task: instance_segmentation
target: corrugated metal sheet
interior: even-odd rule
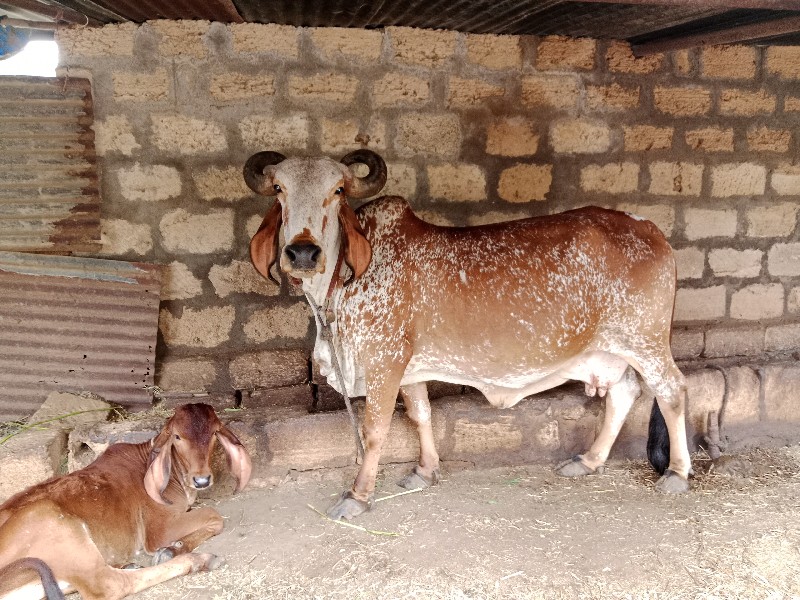
[[[377,0],[356,2],[344,0],[275,0],[267,3],[256,0],[234,0],[241,15],[248,22],[270,22],[302,26],[328,26],[374,28],[386,26],[407,26],[425,28],[442,28],[475,33],[517,34],[558,34],[607,38],[625,38],[722,12],[719,8],[711,11],[700,3],[695,7],[675,7],[580,3],[561,0],[410,0],[406,2],[385,3]]]
[[[107,11],[123,16],[127,20],[140,23],[148,20],[163,19],[200,19],[223,22],[243,22],[231,0],[93,0],[89,2],[85,0],[60,0],[60,4],[104,21],[108,22]],[[86,7],[90,4],[94,7]]]
[[[32,414],[51,391],[92,392],[109,401],[129,406],[150,404],[152,396],[144,387],[152,385],[157,333],[161,274],[158,265],[94,259],[0,252],[0,422]]]
[[[92,97],[89,80],[69,78],[1,77],[0,82],[0,251],[92,252],[99,248],[100,237],[100,201],[94,144]]]
[[[477,33],[536,35],[554,34],[630,40],[636,43],[661,40],[663,31],[675,38],[681,38],[683,30],[703,33],[717,29],[715,18],[722,15],[722,22],[728,20],[728,13],[736,13],[731,19],[755,23],[780,18],[781,11],[800,16],[799,4],[793,0],[629,0],[432,0],[409,0],[401,2],[388,2],[381,0],[207,0],[51,0],[52,4],[74,10],[100,22],[143,21],[154,19],[205,19],[222,22],[275,23],[298,26],[372,28],[403,26]],[[773,43],[786,43],[796,39],[796,32],[764,34]]]

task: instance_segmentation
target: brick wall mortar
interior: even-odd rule
[[[150,24],[60,32],[62,70],[91,74],[101,154],[105,257],[185,264],[192,279],[202,282],[199,293],[162,302],[175,320],[188,308],[193,319],[202,319],[204,309],[236,308],[229,336],[212,348],[177,344],[161,335],[158,349],[161,359],[198,359],[264,350],[312,347],[313,327],[290,336],[248,338],[245,327],[260,310],[273,306],[287,311],[303,300],[286,282],[267,296],[250,283],[221,297],[208,279],[211,269],[247,260],[247,242],[270,200],[253,196],[234,178],[253,151],[270,148],[288,154],[339,153],[361,146],[377,150],[398,170],[389,170],[394,189],[404,190],[416,211],[437,222],[460,225],[545,214],[589,203],[631,210],[657,222],[676,249],[695,248],[707,266],[679,280],[679,286],[706,300],[697,320],[684,308],[685,325],[701,331],[748,322],[730,314],[733,299],[762,291],[771,303],[765,314],[749,311],[773,326],[800,317],[795,306],[800,274],[768,257],[773,246],[800,242],[796,225],[800,196],[800,115],[799,104],[793,52],[755,49],[753,69],[725,63],[728,52],[709,49],[635,59],[624,42],[525,36],[511,39],[391,28],[384,32],[358,32],[353,40],[336,38],[353,32],[272,26]],[[206,246],[175,237],[177,210],[227,229]],[[483,173],[486,191],[466,194],[429,178],[448,172],[447,165]],[[709,256],[751,256],[763,255],[759,274],[751,261],[732,270],[708,267]],[[142,182],[145,173],[165,173],[170,176]],[[506,56],[503,49],[519,47],[519,58]],[[775,316],[779,295],[788,313]],[[162,56],[154,50],[167,43],[172,55]],[[731,56],[750,57],[750,50],[736,49]],[[262,44],[265,31],[275,41],[270,47]],[[386,91],[379,86],[387,78],[396,83]],[[186,36],[186,56],[181,54],[181,36]],[[785,132],[773,145],[771,132]],[[368,60],[359,60],[360,43]],[[115,35],[124,45],[112,48]]]

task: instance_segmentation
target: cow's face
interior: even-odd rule
[[[351,153],[338,162],[327,158],[286,158],[274,152],[261,152],[249,158],[244,169],[244,177],[251,189],[263,195],[276,195],[276,200],[251,241],[251,257],[256,268],[261,274],[275,281],[270,272],[271,265],[279,260],[280,267],[289,275],[298,279],[309,279],[337,265],[338,250],[343,247],[345,260],[357,278],[367,267],[371,257],[371,250],[352,209],[347,202],[347,197],[362,198],[377,193],[386,181],[385,163],[378,155],[370,151],[361,150]],[[370,170],[367,176],[358,178],[350,164],[366,163]],[[278,232],[283,225],[285,245],[277,250]]]
[[[276,168],[272,181],[277,200],[280,204],[285,244],[279,256],[280,267],[287,273],[296,278],[309,277],[325,271],[327,256],[333,253],[338,245],[338,225],[337,216],[341,202],[345,201],[345,166],[326,158],[317,160],[295,158],[287,160]]]

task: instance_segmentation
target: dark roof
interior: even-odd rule
[[[140,22],[157,19],[202,19],[229,23],[248,22],[320,27],[327,26],[377,29],[388,26],[404,26],[478,33],[529,35],[560,35],[629,40],[640,53],[706,44],[731,43],[796,44],[800,39],[800,0],[420,0],[223,0],[48,0],[0,0],[0,13],[15,17],[51,21],[56,20],[93,25],[127,21]]]

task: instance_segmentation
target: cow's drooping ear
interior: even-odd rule
[[[372,255],[371,246],[353,210],[344,200],[340,206],[339,215],[338,215],[343,234],[344,251],[344,260],[353,272],[352,277],[344,284],[347,285],[364,273],[369,265]]]
[[[271,267],[275,263],[277,254],[278,235],[282,220],[282,211],[280,202],[276,200],[265,216],[258,230],[251,240],[250,245],[250,255],[253,265],[261,275],[279,285],[278,280],[271,275]]]
[[[170,480],[171,469],[172,431],[169,420],[164,428],[154,440],[149,459],[149,463],[144,480],[144,486],[147,493],[154,501],[160,504],[167,505],[173,504],[162,496]]]

